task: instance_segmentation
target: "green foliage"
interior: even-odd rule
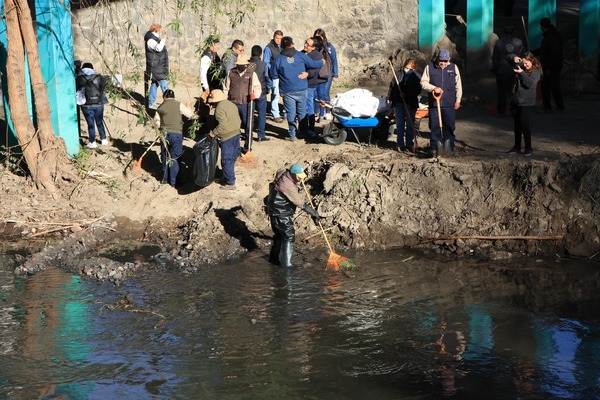
[[[7,147],[3,145],[0,148],[0,160],[2,160],[2,164],[5,169],[9,171],[14,173],[22,169],[19,165],[22,159],[21,155],[16,153],[15,152],[16,147]]]
[[[91,158],[91,154],[90,150],[86,147],[82,147],[78,153],[73,157],[73,161],[76,168],[78,172],[83,173],[87,172],[90,166]]]

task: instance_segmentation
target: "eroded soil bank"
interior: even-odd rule
[[[334,247],[341,251],[346,248],[379,250],[409,246],[432,247],[441,252],[504,259],[514,254],[539,256],[551,254],[597,259],[600,247],[600,155],[563,156],[553,161],[528,159],[520,156],[492,161],[466,159],[460,149],[457,157],[437,159],[402,157],[385,149],[371,147],[342,152],[309,162],[307,186],[323,218],[322,222]],[[210,263],[217,263],[259,248],[267,257],[272,232],[265,211],[266,188],[257,186],[253,193],[236,205],[218,198],[208,198],[197,201],[192,217],[168,223],[164,219],[139,222],[107,218],[86,228],[69,233],[64,239],[50,244],[31,256],[15,270],[21,274],[32,274],[52,262],[80,274],[118,281],[150,264],[190,271]],[[299,212],[296,217],[298,260],[311,249],[318,248],[326,255],[325,246],[319,229],[306,214]],[[147,257],[126,260],[127,249],[148,244],[158,245]]]

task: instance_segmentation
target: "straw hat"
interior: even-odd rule
[[[227,98],[222,90],[218,89],[215,89],[210,92],[208,99],[209,104],[210,103],[216,103],[225,100],[227,100]]]
[[[236,65],[248,65],[249,63],[248,59],[245,54],[240,54],[237,56]]]

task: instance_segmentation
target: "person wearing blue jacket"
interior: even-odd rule
[[[313,69],[320,68],[323,64],[322,60],[316,61],[312,59],[304,53],[297,51],[294,47],[294,43],[291,37],[287,36],[282,38],[281,45],[282,49],[281,53],[274,62],[270,71],[271,79],[279,79],[280,91],[282,95],[285,109],[289,126],[288,132],[289,136],[287,140],[295,141],[298,129],[296,121],[296,116],[300,122],[306,117],[306,103],[308,88],[307,78],[309,69]],[[308,132],[300,132],[305,134]]]

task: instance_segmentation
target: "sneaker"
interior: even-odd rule
[[[155,110],[159,107],[158,106],[155,102],[155,104],[149,105],[148,108],[154,110]]]
[[[107,146],[109,144],[107,139],[102,139],[101,141],[101,145],[103,146]]]
[[[532,155],[533,153],[532,149],[526,149],[524,153],[522,154],[527,157],[528,157]]]
[[[522,150],[520,148],[514,147],[512,148],[506,153],[511,154],[522,154]]]
[[[259,138],[258,137],[257,142],[265,142],[271,140],[271,139],[267,137],[262,137],[264,138]]]
[[[295,141],[298,139],[295,137],[286,137],[285,140],[294,142]]]
[[[279,123],[283,123],[284,121],[285,120],[281,117],[276,117],[278,118],[274,118],[274,122]]]
[[[236,186],[234,185],[230,185],[226,184],[222,186],[219,188],[222,190],[236,190]]]
[[[93,149],[97,148],[97,144],[94,142],[90,142],[87,144],[87,148]]]

